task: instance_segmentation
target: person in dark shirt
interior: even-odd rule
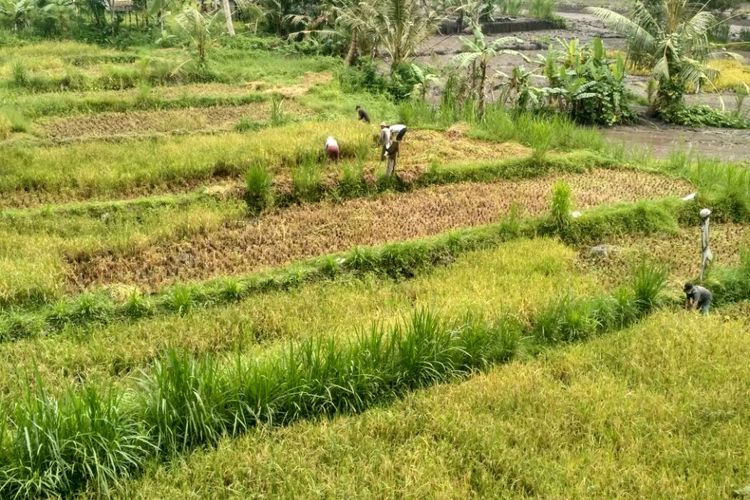
[[[708,314],[713,297],[713,295],[709,290],[701,286],[695,285],[691,283],[686,283],[683,289],[686,296],[686,303],[685,305],[686,309],[699,309],[701,314]]]
[[[356,112],[357,110],[359,120],[369,124],[371,121],[369,115],[364,108],[363,108],[359,105],[356,106]]]

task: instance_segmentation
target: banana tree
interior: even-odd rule
[[[707,34],[717,23],[716,18],[702,7],[696,9],[692,3],[687,0],[662,0],[649,8],[640,0],[635,0],[632,15],[626,16],[604,8],[590,7],[586,10],[608,23],[614,30],[628,37],[628,56],[632,61],[651,69],[652,84],[655,89],[655,98],[652,104],[657,111],[663,111],[673,106],[682,106],[684,93],[691,87],[696,87],[703,81],[710,81],[717,73],[707,68],[704,63],[712,51]]]
[[[455,60],[463,67],[472,67],[471,79],[475,82],[472,86],[476,95],[480,115],[484,113],[485,103],[485,88],[487,77],[487,70],[489,62],[494,58],[502,54],[513,54],[526,58],[516,50],[509,49],[505,47],[522,43],[521,39],[512,36],[500,38],[488,43],[486,38],[480,27],[475,25],[473,31],[473,37],[469,39],[461,36],[464,52],[455,56]]]
[[[29,25],[29,16],[33,8],[33,4],[31,0],[0,0],[0,16],[6,18],[13,31],[18,31]]]
[[[188,45],[195,49],[199,66],[205,66],[207,62],[208,52],[215,40],[215,25],[221,11],[216,11],[204,14],[194,7],[187,5],[179,14],[175,16],[175,21],[180,35],[184,38]]]

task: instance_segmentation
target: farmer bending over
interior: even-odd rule
[[[686,295],[685,309],[699,309],[701,314],[708,314],[713,297],[711,292],[707,289],[701,286],[695,285],[691,283],[686,283],[683,290]]]
[[[358,118],[359,120],[369,124],[370,123],[370,119],[369,115],[364,108],[363,109],[360,105],[356,105],[356,110],[358,114]]]
[[[381,130],[379,142],[382,146],[382,158],[387,160],[386,173],[389,177],[395,170],[396,162],[400,149],[400,143],[404,136],[407,130],[406,125],[400,124],[389,126],[385,122],[381,123]]]
[[[340,151],[339,146],[337,142],[333,136],[329,136],[326,141],[325,146],[325,150],[327,154],[329,160],[338,161],[340,157]]]

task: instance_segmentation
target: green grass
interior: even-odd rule
[[[57,336],[20,337],[13,342],[0,342],[0,400],[10,403],[19,397],[24,387],[16,381],[38,371],[48,388],[56,393],[81,379],[104,384],[148,365],[171,347],[198,354],[218,354],[239,349],[252,357],[281,342],[317,336],[348,338],[353,329],[367,328],[372,322],[390,327],[415,307],[429,308],[442,316],[455,317],[468,312],[478,318],[488,319],[496,314],[513,314],[522,322],[528,321],[538,309],[554,299],[559,285],[586,297],[600,289],[593,275],[577,274],[573,250],[549,239],[511,241],[494,249],[471,252],[457,256],[452,264],[415,276],[409,280],[396,280],[368,273],[306,284],[293,288],[271,289],[241,302],[227,296],[225,304],[208,308],[191,306],[182,314],[153,314],[151,302],[136,295],[127,299],[123,307],[140,321],[103,324],[95,322],[85,325],[68,322]],[[67,305],[66,311],[96,315],[109,307],[87,296],[82,305]],[[16,315],[16,329],[34,328],[34,316]],[[183,306],[192,302],[179,287],[170,297]],[[238,280],[226,281],[222,292],[230,293],[236,289]]]
[[[747,322],[725,321],[717,314],[706,318],[688,314],[663,312],[629,329],[583,344],[550,352],[533,361],[516,361],[460,384],[440,386],[407,396],[404,401],[359,415],[302,423],[282,429],[253,431],[241,439],[220,441],[217,450],[203,450],[175,463],[151,468],[143,479],[132,482],[122,495],[133,498],[221,495],[228,490],[238,497],[258,495],[281,497],[344,496],[353,498],[398,497],[407,492],[442,498],[493,497],[615,497],[619,498],[725,496],[748,483],[750,439],[744,424],[750,416],[750,404],[744,394],[750,372],[747,364],[737,361],[750,355],[750,340]]]
[[[594,151],[605,151],[605,143],[599,131],[593,128],[579,126],[561,115],[547,116],[537,116],[527,113],[514,114],[500,105],[489,105],[483,116],[478,116],[471,103],[455,108],[445,105],[433,106],[420,102],[409,102],[399,107],[400,120],[413,126],[429,128],[445,129],[459,122],[467,122],[470,126],[469,137],[496,142],[514,141],[531,147],[542,156],[548,150],[568,151],[580,149]]]
[[[347,342],[318,338],[291,345],[258,358],[231,358],[222,364],[211,358],[196,360],[172,352],[140,378],[138,393],[122,393],[114,389],[98,390],[90,385],[79,391],[66,393],[59,401],[49,398],[43,390],[29,391],[25,402],[13,408],[12,436],[1,435],[9,447],[0,458],[0,473],[3,477],[2,491],[8,495],[67,494],[89,484],[104,494],[119,483],[119,477],[142,466],[147,457],[168,457],[204,444],[214,445],[221,437],[239,435],[258,425],[284,425],[303,418],[358,412],[411,390],[466,376],[513,357],[524,334],[523,327],[510,317],[493,317],[490,322],[473,319],[444,319],[427,311],[415,311],[410,320],[390,328],[375,326]],[[573,302],[571,308],[585,307],[589,326],[573,337],[539,336],[531,326],[532,339],[543,344],[579,339],[629,324],[651,311],[664,280],[648,289],[654,292],[641,298],[639,281],[650,274],[636,276],[634,292],[618,291],[614,297]],[[564,310],[561,331],[568,331],[571,314]]]
[[[0,50],[0,136],[11,139],[1,147],[0,191],[7,207],[0,220],[0,496],[70,495],[138,497],[406,497],[714,497],[748,484],[749,440],[743,426],[750,413],[743,384],[750,374],[741,362],[749,353],[746,299],[750,298],[750,253],[736,267],[712,269],[708,282],[720,307],[707,318],[667,310],[622,333],[658,306],[676,309],[679,289],[662,295],[668,270],[643,265],[626,275],[635,255],[628,253],[593,270],[581,255],[587,246],[642,235],[666,235],[696,223],[698,208],[710,206],[715,222],[750,222],[750,176],[745,168],[678,154],[661,163],[608,148],[597,130],[578,127],[563,118],[512,114],[491,105],[481,119],[473,106],[393,105],[380,96],[343,93],[337,81],[318,83],[305,73],[338,72],[341,61],[256,49],[219,47],[206,71],[171,72],[186,55],[175,49],[138,48],[123,52],[67,42],[21,43]],[[267,208],[328,198],[342,199],[454,182],[528,178],[555,172],[577,172],[624,164],[687,179],[697,188],[697,202],[669,199],[596,208],[573,218],[574,200],[558,185],[551,215],[529,221],[515,214],[495,224],[315,258],[263,273],[172,285],[149,296],[125,285],[73,295],[64,285],[70,262],[100,252],[124,252],[209,231]],[[304,122],[277,103],[267,121],[241,122],[236,133],[42,146],[23,133],[36,133],[40,117],[81,113],[245,104],[273,98],[277,91],[318,116]],[[432,128],[493,142],[517,141],[533,149],[527,158],[426,164],[387,185],[372,176],[373,130],[353,122],[355,104],[365,105],[375,122],[399,120],[414,128]],[[245,202],[232,193],[215,198],[192,188],[228,178],[247,187]],[[334,168],[322,168],[322,143],[330,133],[338,137],[347,158]],[[17,207],[72,200],[90,201],[25,209]]]
[[[340,138],[343,156],[353,156],[360,144],[370,144],[372,131],[367,127],[339,120],[324,127],[317,123],[293,124],[249,134],[230,133],[213,136],[174,137],[166,139],[137,140],[116,144],[97,142],[52,147],[26,148],[19,146],[0,146],[0,154],[5,160],[4,169],[0,177],[0,193],[12,193],[18,191],[38,191],[76,198],[100,198],[116,196],[135,190],[208,181],[213,178],[240,177],[254,163],[263,162],[273,169],[295,166],[321,157],[326,136],[332,134]]]
[[[143,247],[165,239],[176,239],[202,231],[218,228],[223,222],[244,216],[244,205],[238,200],[219,201],[200,193],[181,196],[169,196],[123,202],[99,203],[34,209],[26,211],[7,211],[0,215],[0,299],[0,306],[4,308],[10,305],[46,303],[60,296],[64,291],[68,263],[100,251],[124,251]]]
[[[197,82],[244,83],[259,81],[269,84],[287,84],[300,81],[304,74],[335,70],[341,63],[338,59],[323,57],[287,55],[282,57],[270,50],[236,49],[221,47],[211,52],[207,68],[201,68],[180,49],[142,49],[126,52],[93,49],[83,44],[61,44],[59,48],[51,44],[35,44],[0,51],[0,84],[8,91],[17,93],[61,91],[104,90],[122,90],[135,87],[140,84],[175,85]],[[81,58],[79,54],[88,52],[88,57]]]

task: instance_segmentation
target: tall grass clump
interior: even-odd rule
[[[144,462],[155,450],[143,425],[122,404],[122,395],[112,390],[98,391],[92,388],[66,393],[59,399],[52,398],[41,388],[29,390],[25,401],[19,403],[10,415],[13,432],[4,444],[4,461],[0,465],[0,495],[6,498],[34,498],[63,495],[91,486],[105,496],[133,471],[141,468]]]
[[[658,306],[657,300],[660,292],[663,290],[669,273],[666,267],[651,263],[643,262],[637,266],[632,275],[632,287],[634,295],[635,304],[639,313],[645,314],[649,313]]]
[[[245,196],[245,200],[250,214],[257,215],[273,204],[273,195],[272,191],[273,179],[272,175],[266,166],[259,162],[251,165],[247,172],[245,179],[246,189]]]
[[[604,295],[591,298],[575,298],[567,293],[539,312],[533,319],[530,334],[542,344],[549,344],[582,340],[609,330],[623,328],[642,318],[651,312],[658,304],[659,295],[665,287],[667,273],[663,267],[645,263],[636,269],[631,278],[630,286],[618,288],[612,295]]]
[[[7,436],[0,467],[0,494],[5,497],[67,496],[90,486],[105,496],[124,478],[142,467],[148,457],[162,458],[203,445],[216,443],[220,437],[237,435],[256,425],[285,424],[302,418],[361,411],[373,404],[390,400],[408,391],[461,377],[492,364],[510,359],[516,351],[521,331],[517,323],[508,320],[449,322],[428,311],[417,311],[404,323],[388,329],[375,327],[344,343],[314,338],[289,346],[258,360],[239,357],[223,365],[213,358],[195,359],[172,351],[147,374],[133,392],[101,391],[91,388],[65,394],[59,401],[40,389],[16,407]]]
[[[271,101],[271,108],[269,120],[273,126],[278,126],[284,124],[287,120],[286,114],[284,110],[283,102],[283,97],[278,95],[274,94]]]
[[[294,195],[296,199],[301,201],[312,202],[320,200],[323,196],[324,192],[321,169],[315,163],[309,162],[292,170],[292,180]]]
[[[29,132],[31,128],[31,123],[19,110],[14,107],[4,106],[6,107],[0,107],[0,138],[6,137],[15,132]]]
[[[551,20],[555,19],[555,11],[557,3],[557,0],[529,0],[528,5],[528,12],[531,17],[547,20]]]
[[[570,185],[564,181],[558,181],[553,185],[552,199],[550,209],[550,217],[549,224],[554,232],[564,238],[569,234],[572,224],[573,219],[571,214],[573,206],[572,197],[572,193]]]
[[[353,164],[344,164],[341,170],[341,177],[338,184],[336,192],[339,197],[344,198],[354,198],[366,195],[370,190],[367,182],[364,176],[364,165],[360,162]]]
[[[707,281],[706,286],[713,291],[716,305],[720,305],[750,299],[750,247],[746,247],[741,253],[741,259],[738,266],[714,270]]]

